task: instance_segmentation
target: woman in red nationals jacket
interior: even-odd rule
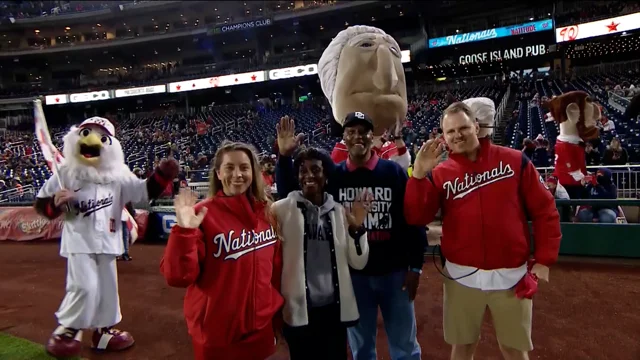
[[[279,314],[284,301],[279,292],[282,265],[280,244],[270,220],[269,202],[265,193],[259,164],[255,153],[249,145],[238,143],[226,143],[219,148],[213,161],[209,197],[196,205],[197,195],[183,188],[175,200],[177,223],[172,229],[161,265],[161,271],[170,286],[187,288],[184,303],[184,311],[189,333],[192,338],[196,360],[264,360],[276,352],[274,337],[280,340],[281,318]]]

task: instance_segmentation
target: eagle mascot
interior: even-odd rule
[[[177,174],[179,168],[176,160],[164,160],[147,180],[139,180],[126,165],[121,144],[115,137],[115,128],[109,120],[99,117],[93,117],[86,120],[78,127],[73,127],[64,137],[63,153],[66,160],[55,175],[49,178],[39,192],[34,206],[39,213],[51,220],[63,214],[64,224],[61,239],[60,255],[67,259],[66,294],[56,314],[59,324],[46,345],[46,351],[56,358],[80,356],[82,329],[95,329],[92,338],[92,348],[103,351],[121,351],[134,345],[134,338],[127,332],[114,328],[122,319],[119,301],[116,262],[116,257],[123,253],[122,228],[121,216],[126,202],[137,203],[158,197]]]

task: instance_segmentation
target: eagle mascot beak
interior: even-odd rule
[[[85,128],[80,131],[81,137],[78,142],[79,151],[78,152],[79,156],[79,160],[87,165],[96,166],[100,161],[100,157],[103,145],[101,138],[96,132],[91,129]]]

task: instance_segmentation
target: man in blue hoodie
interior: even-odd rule
[[[606,168],[601,168],[596,173],[596,179],[595,183],[585,183],[585,186],[583,198],[588,199],[617,199],[617,189],[612,180],[612,175],[610,170]],[[600,223],[615,223],[618,216],[618,209],[614,206],[607,206],[603,207],[593,206],[588,206],[580,209],[578,213],[578,218],[580,222],[593,222],[594,218],[597,218]]]
[[[421,350],[416,338],[417,330],[413,301],[415,299],[424,260],[424,250],[426,243],[426,231],[423,227],[410,226],[406,223],[403,212],[405,187],[408,180],[407,173],[397,163],[379,158],[373,150],[373,123],[368,116],[359,111],[347,115],[343,125],[343,136],[348,152],[348,159],[336,165],[329,173],[326,190],[336,200],[348,207],[362,191],[369,192],[373,199],[363,230],[367,231],[370,251],[367,266],[361,270],[351,269],[351,276],[360,318],[358,324],[348,329],[348,339],[354,360],[375,360],[378,307],[381,311],[388,339],[390,353],[393,360],[421,360]],[[276,166],[276,182],[279,196],[284,199],[290,192],[298,188],[291,157],[301,138],[294,136],[294,121],[285,116],[277,126],[280,157]]]

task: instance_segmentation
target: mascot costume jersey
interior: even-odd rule
[[[552,118],[559,123],[560,132],[555,145],[554,175],[573,200],[581,198],[583,187],[581,182],[587,174],[585,148],[585,141],[596,139],[599,135],[598,129],[596,125],[601,117],[600,109],[590,98],[586,92],[578,91],[572,91],[558,96],[542,105],[548,109]]]
[[[136,203],[157,197],[178,173],[178,164],[173,160],[163,161],[148,180],[139,180],[130,170],[124,161],[124,154],[120,142],[116,139],[114,126],[106,119],[98,117],[86,119],[78,128],[74,127],[65,135],[63,153],[66,160],[55,176],[50,177],[37,195],[35,208],[41,214],[52,220],[64,213],[65,220],[62,233],[60,254],[67,259],[66,295],[56,314],[59,325],[50,338],[45,349],[56,358],[79,356],[81,349],[82,329],[95,329],[92,338],[93,349],[107,351],[118,351],[131,347],[135,341],[129,333],[114,328],[122,319],[119,301],[117,278],[116,257],[123,253],[122,228],[121,216],[126,202]]]
[[[374,27],[358,25],[349,27],[338,33],[325,50],[318,63],[318,71],[322,89],[332,108],[334,119],[342,126],[347,114],[354,112],[361,112],[372,118],[374,125],[374,150],[381,158],[393,160],[407,170],[412,160],[402,139],[402,128],[407,112],[407,96],[404,70],[401,60],[401,50],[396,41],[382,30]],[[349,153],[343,140],[336,145],[331,155],[332,159],[337,163],[347,159]],[[394,142],[384,140],[385,133],[395,136]]]

